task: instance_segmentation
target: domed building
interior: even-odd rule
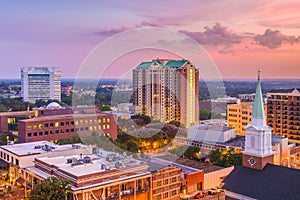
[[[52,102],[46,106],[46,109],[58,109],[62,108],[60,104],[56,102]]]

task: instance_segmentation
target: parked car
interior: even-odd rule
[[[200,192],[198,192],[194,197],[195,199],[199,199],[204,197],[207,195],[202,191]]]
[[[223,190],[225,189],[217,188],[213,188],[209,190],[208,189],[208,194],[211,195],[217,194],[225,191]]]

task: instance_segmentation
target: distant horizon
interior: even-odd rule
[[[300,81],[300,77],[299,79],[291,78],[262,78],[259,80],[264,81]],[[226,81],[249,81],[253,82],[257,81],[257,79],[251,78],[246,78],[242,79],[236,78],[226,78],[221,80]],[[131,79],[127,79],[111,78],[107,77],[109,78],[93,79],[86,78],[82,79],[76,79],[79,80],[87,80],[91,81],[108,80],[133,80]],[[21,81],[21,78],[0,78],[0,81]],[[61,78],[61,81],[72,81],[77,80],[74,78]],[[204,80],[200,78],[199,81],[205,82]],[[210,80],[207,81],[217,81],[212,79]]]

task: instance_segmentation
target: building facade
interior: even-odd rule
[[[272,90],[268,93],[267,108],[267,124],[273,128],[272,134],[279,134],[287,137],[291,140],[295,141],[300,142],[300,89],[279,89],[277,90]]]
[[[23,101],[35,103],[36,100],[43,100],[45,101],[50,100],[54,100],[61,101],[61,69],[57,67],[23,67],[21,70],[21,89],[22,93]]]
[[[239,135],[245,135],[245,129],[244,129],[247,124],[251,123],[251,118],[253,106],[253,102],[241,102],[237,104],[231,104],[227,105],[227,122],[228,126],[236,128],[236,133]],[[265,113],[266,111],[266,105],[265,107]]]
[[[189,60],[162,60],[159,59],[148,62],[143,62],[133,70],[133,104],[142,107],[142,112],[146,115],[152,116],[153,118],[164,122],[168,122],[174,120],[183,123],[187,127],[193,124],[198,123],[199,119],[198,97],[199,87],[199,71]]]
[[[21,120],[18,123],[18,140],[20,143],[38,141],[45,140],[53,142],[57,142],[58,139],[62,139],[69,138],[73,136],[90,134],[94,132],[101,135],[105,135],[113,139],[117,139],[117,126],[114,115],[110,114],[98,113],[96,107],[92,106],[68,107],[60,107],[60,105],[54,102],[53,102],[45,108],[39,108],[34,110],[35,116],[34,118]]]

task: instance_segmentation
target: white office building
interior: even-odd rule
[[[58,67],[23,67],[21,70],[21,86],[23,101],[27,102],[31,102],[33,103],[37,100],[56,100],[61,101],[61,69]]]

